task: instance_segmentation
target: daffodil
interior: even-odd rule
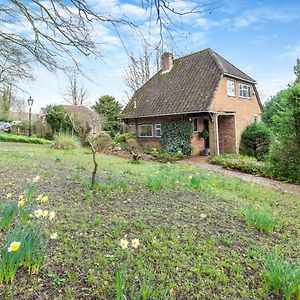
[[[43,198],[42,196],[41,202],[45,202],[44,203],[48,201],[48,196],[44,196]]]
[[[8,193],[6,196],[7,200],[8,199],[12,198],[13,194],[12,193]]]
[[[18,242],[15,241],[11,243],[8,249],[8,252],[13,252],[18,251],[21,245],[21,244],[22,243]]]
[[[40,178],[41,177],[37,175],[33,180],[34,183],[38,182]]]
[[[136,238],[132,240],[131,243],[133,248],[137,249],[139,247],[140,243],[139,239]]]
[[[34,211],[34,215],[38,218],[42,216],[43,216],[43,211],[40,209],[38,209]]]
[[[43,197],[43,194],[40,194],[37,198],[37,200],[41,201]]]
[[[18,202],[18,207],[21,207],[25,205],[25,200],[23,199]]]
[[[55,218],[56,214],[54,211],[51,211],[49,214],[49,220],[51,220]]]
[[[49,215],[49,211],[48,210],[44,210],[43,213],[43,217],[47,217]]]
[[[24,195],[22,193],[19,197],[20,200],[24,199]]]
[[[127,239],[121,239],[120,244],[118,245],[120,245],[122,249],[124,249],[128,248],[128,245],[129,243]]]
[[[57,232],[53,233],[50,235],[50,239],[57,239],[58,234],[56,233]]]

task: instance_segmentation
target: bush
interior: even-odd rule
[[[99,132],[96,136],[90,135],[87,138],[87,142],[92,143],[94,148],[99,150],[102,149],[109,147],[112,145],[112,140],[111,136],[107,133],[103,131],[101,132]]]
[[[274,124],[274,132],[276,132],[276,142],[272,145],[269,158],[270,166],[270,174],[274,177],[281,180],[286,180],[291,182],[300,183],[300,129],[300,84],[296,84],[282,94],[281,106],[281,110],[278,110],[276,115],[274,115],[272,119]]]
[[[52,143],[48,140],[43,139],[39,138],[30,137],[15,135],[8,134],[4,134],[0,133],[0,142],[11,142],[24,143],[43,144],[48,144]]]
[[[168,152],[176,152],[181,151],[185,155],[191,155],[191,143],[192,127],[192,123],[189,121],[173,121],[175,122],[162,123],[162,132],[161,143],[163,148]]]
[[[62,131],[71,131],[73,127],[70,118],[69,114],[67,112],[66,108],[62,105],[48,105],[46,108],[46,112],[45,119],[47,123],[51,128],[53,134]]]
[[[257,174],[266,175],[267,171],[267,165],[266,163],[257,161],[256,158],[252,157],[235,154],[221,154],[223,155],[216,156],[212,156],[210,157],[210,161],[214,164],[220,165],[226,168],[228,168],[242,171],[243,172],[251,174]]]
[[[167,162],[172,161],[176,161],[181,159],[185,157],[184,156],[182,152],[180,150],[176,152],[169,152],[162,150],[158,150],[154,148],[152,149],[146,148],[145,147],[144,152],[150,155],[156,159],[160,161]]]
[[[60,133],[56,135],[55,136],[52,144],[52,148],[56,149],[60,149],[67,150],[76,149],[81,147],[81,145],[77,138],[68,134]]]
[[[246,155],[255,157],[259,160],[264,160],[266,157],[268,155],[271,143],[273,140],[273,132],[262,123],[257,124],[253,123],[245,128],[242,134],[241,138],[240,149],[240,153]]]
[[[136,138],[135,133],[131,132],[129,132],[125,133],[116,135],[114,140],[116,144],[124,143],[127,142],[128,139],[134,139]]]

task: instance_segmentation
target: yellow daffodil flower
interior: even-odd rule
[[[22,193],[19,197],[20,200],[24,199],[24,195]]]
[[[40,194],[37,198],[37,200],[41,201],[43,197],[43,194]]]
[[[48,201],[48,196],[44,196],[43,198],[42,196],[41,202],[45,203],[46,202]]]
[[[40,209],[38,209],[34,211],[34,215],[38,218],[42,216],[43,215],[43,211]]]
[[[120,245],[122,249],[124,249],[128,248],[128,245],[129,243],[127,239],[121,239],[120,244],[118,245]]]
[[[50,239],[57,239],[58,234],[56,233],[57,232],[53,233],[50,235]]]
[[[133,248],[137,249],[139,247],[140,243],[139,239],[136,238],[132,240],[131,243]]]
[[[25,205],[25,200],[23,199],[18,202],[18,207],[21,207]]]
[[[12,198],[13,194],[12,193],[8,193],[6,196],[7,200],[8,199]]]
[[[21,244],[22,243],[18,242],[15,241],[11,243],[8,249],[8,252],[13,252],[18,251],[21,245]]]
[[[43,211],[43,217],[47,217],[49,215],[49,211],[48,210],[44,210],[46,211]]]
[[[49,220],[51,220],[55,218],[56,214],[54,211],[51,211],[49,214]]]

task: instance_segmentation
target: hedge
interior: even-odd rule
[[[29,137],[17,135],[6,134],[0,133],[0,142],[9,142],[24,143],[43,144],[51,144],[51,141],[44,139],[32,137],[29,138]]]

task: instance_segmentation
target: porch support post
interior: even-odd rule
[[[214,140],[213,142],[215,146],[215,151],[214,151],[216,155],[219,155],[220,154],[219,141],[219,136],[218,119],[219,113],[214,113],[213,116],[212,120],[213,118],[214,132]]]

